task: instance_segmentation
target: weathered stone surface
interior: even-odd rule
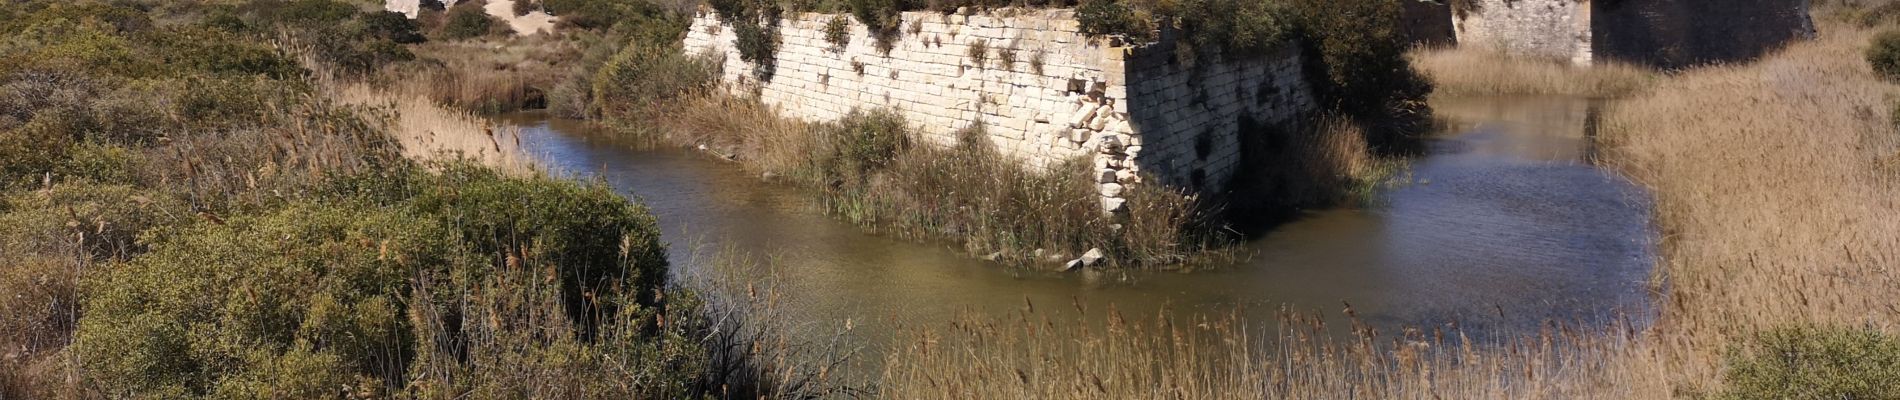
[[[687,52],[722,58],[723,88],[736,93],[752,94],[790,117],[819,121],[840,118],[854,109],[888,107],[899,111],[917,129],[924,144],[954,145],[957,130],[980,120],[999,152],[1037,169],[1085,156],[1095,163],[1095,184],[1117,184],[1125,192],[1132,183],[1186,185],[1199,172],[1205,182],[1227,182],[1240,159],[1236,119],[1246,117],[1268,124],[1286,124],[1317,107],[1303,78],[1299,47],[1291,43],[1263,57],[1201,62],[1194,66],[1175,65],[1173,38],[1139,47],[1120,47],[1079,34],[1069,10],[972,10],[968,16],[909,11],[900,15],[906,32],[888,54],[876,49],[864,26],[849,18],[853,40],[838,50],[824,40],[823,27],[833,16],[810,13],[790,16],[779,28],[783,39],[771,74],[761,74],[734,49],[735,30],[721,24],[710,9],[700,10],[682,43]],[[989,45],[991,58],[980,67],[969,58],[969,45],[979,40]],[[997,50],[1015,48],[1014,69],[997,68]],[[1210,137],[1213,154],[1196,154],[1196,137]],[[1125,209],[1124,199],[1105,197],[1104,210]],[[1040,57],[1041,68],[1028,68],[1031,57]]]
[[[1452,13],[1456,41],[1462,46],[1490,48],[1516,55],[1559,59],[1587,65],[1604,58],[1669,68],[1707,63],[1744,61],[1781,47],[1785,42],[1814,37],[1815,29],[1808,11],[1810,0],[1656,0],[1634,1],[1590,0],[1469,0],[1471,9]]]
[[[1126,211],[1126,200],[1121,198],[1103,198],[1102,202],[1105,213],[1120,213]]]
[[[1094,267],[1102,265],[1106,260],[1106,256],[1103,250],[1099,248],[1092,248],[1086,252],[1078,259],[1085,267]]]

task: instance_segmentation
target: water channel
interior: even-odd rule
[[[1654,249],[1644,191],[1592,165],[1593,102],[1585,99],[1533,97],[1434,99],[1442,130],[1431,139],[1431,152],[1412,161],[1410,183],[1384,190],[1373,208],[1312,211],[1246,243],[1251,255],[1236,265],[1190,273],[1068,274],[1014,270],[976,260],[944,244],[919,244],[875,235],[823,215],[808,195],[792,187],[768,183],[730,163],[682,148],[646,148],[597,132],[581,122],[522,113],[505,119],[521,127],[523,145],[553,172],[603,181],[647,204],[659,218],[676,270],[691,271],[719,252],[737,249],[768,260],[776,271],[716,271],[742,280],[774,276],[794,319],[817,325],[841,325],[850,320],[858,336],[876,341],[895,326],[928,326],[968,315],[1004,314],[1033,303],[1058,314],[1078,303],[1090,310],[1113,308],[1136,316],[1165,308],[1178,313],[1239,313],[1245,318],[1271,324],[1281,306],[1337,316],[1347,301],[1374,327],[1439,326],[1455,321],[1473,335],[1530,331],[1547,321],[1588,322],[1645,315]]]

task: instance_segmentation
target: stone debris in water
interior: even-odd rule
[[[1106,259],[1104,252],[1099,248],[1092,248],[1083,254],[1078,260],[1081,261],[1084,266],[1093,267],[1101,265]]]

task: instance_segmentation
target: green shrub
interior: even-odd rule
[[[871,173],[887,166],[910,145],[909,128],[901,115],[889,110],[881,109],[873,111],[855,110],[819,131],[822,153],[816,159],[824,174],[834,180],[864,181]]]
[[[144,251],[136,238],[146,230],[175,224],[191,218],[183,201],[166,193],[140,189],[128,185],[81,182],[56,184],[46,190],[16,193],[0,199],[7,211],[0,214],[0,251],[16,254],[52,255],[102,260],[127,257]]]
[[[1900,80],[1900,30],[1890,30],[1881,33],[1875,37],[1867,52],[1866,56],[1874,71],[1885,79],[1894,80]]]
[[[262,1],[250,5],[260,11],[263,17],[272,23],[301,29],[318,26],[333,26],[351,19],[359,13],[359,7],[346,2],[334,0],[291,0],[287,1]]]
[[[1432,87],[1411,65],[1405,54],[1409,47],[1402,29],[1403,6],[1398,2],[1385,0],[1291,0],[1290,11],[1305,49],[1306,73],[1322,103],[1330,105],[1352,119],[1369,125],[1367,141],[1380,153],[1405,152],[1416,145],[1415,138],[1429,129],[1430,121],[1425,99]]]
[[[1868,329],[1800,326],[1771,330],[1760,334],[1747,346],[1730,351],[1724,380],[1727,386],[1721,397],[1732,399],[1900,399],[1900,387],[1893,383],[1900,382],[1900,338]]]
[[[300,77],[304,70],[297,61],[266,44],[256,42],[239,34],[217,29],[188,27],[165,30],[150,36],[157,54],[167,65],[215,74],[230,74],[261,75],[276,79],[287,79]]]
[[[486,35],[496,28],[496,21],[481,8],[473,3],[464,3],[453,7],[448,11],[447,19],[437,33],[437,36],[447,39],[456,40],[473,38]]]
[[[757,66],[759,70],[768,70],[774,63],[779,43],[779,38],[776,24],[737,23],[733,27],[735,38],[734,45],[742,60]]]
[[[76,126],[71,120],[78,117],[74,116],[78,112],[67,110],[59,110],[52,112],[45,112],[24,126],[13,129],[0,129],[0,175],[0,188],[35,183],[41,175],[48,172],[62,160],[75,142],[74,134],[81,131],[68,130]]]
[[[362,20],[364,31],[374,38],[405,44],[423,43],[427,39],[420,33],[420,27],[415,20],[409,19],[405,14],[389,11],[380,11],[363,15]],[[526,2],[516,2],[521,5]]]
[[[37,21],[12,38],[21,44],[17,46],[0,46],[0,78],[22,71],[41,70],[75,72],[97,72],[131,77],[150,76],[160,72],[158,66],[150,59],[137,54],[133,43],[120,36],[108,26],[95,23],[82,23],[64,19]]]
[[[1279,2],[1244,0],[1185,0],[1179,7],[1177,24],[1186,39],[1199,49],[1219,49],[1226,57],[1239,58],[1259,56],[1285,43],[1291,30],[1291,25]]]
[[[596,112],[611,119],[633,116],[655,102],[676,98],[691,91],[703,88],[717,79],[715,62],[704,58],[687,56],[669,49],[657,49],[641,46],[630,46],[623,49],[598,69],[592,79],[592,102]]]
[[[401,381],[411,351],[409,321],[403,310],[406,280],[424,268],[451,265],[447,231],[430,220],[372,208],[299,204],[262,216],[236,216],[222,223],[201,223],[154,237],[151,252],[86,282],[86,311],[80,322],[76,350],[103,391],[112,396],[240,396],[332,398],[351,388],[377,392],[384,387],[358,388],[360,381],[393,385]]]
[[[1089,35],[1099,35],[1120,36],[1136,42],[1145,42],[1154,40],[1154,28],[1150,22],[1151,17],[1145,12],[1140,12],[1127,6],[1116,0],[1083,0],[1074,12],[1078,22],[1080,32]]]
[[[418,213],[437,216],[450,228],[459,232],[463,244],[479,255],[522,253],[559,270],[564,294],[574,320],[587,319],[583,309],[617,306],[606,301],[635,300],[648,304],[667,281],[667,262],[657,223],[644,206],[631,202],[602,184],[586,185],[548,178],[506,178],[491,169],[467,165],[450,165],[436,178],[424,186],[410,203]],[[608,295],[625,295],[621,300]]]
[[[980,69],[985,67],[988,57],[989,51],[987,41],[983,39],[979,39],[969,43],[966,48],[967,56],[973,65]]]
[[[144,168],[144,158],[134,150],[123,146],[110,145],[95,143],[82,143],[69,149],[69,157],[53,169],[55,175],[66,181],[79,181],[106,184],[135,184],[139,182],[141,172]]]
[[[749,0],[707,0],[708,5],[712,8],[721,22],[728,24],[734,24],[742,22],[749,23],[755,23],[755,21],[745,19],[750,16],[757,17],[752,12],[752,8],[755,6],[753,1]]]
[[[849,0],[848,5],[853,16],[861,23],[865,24],[870,31],[877,32],[895,32],[901,23],[901,13],[904,9],[904,5],[899,2],[902,0]]]
[[[849,44],[850,38],[850,28],[849,21],[844,17],[833,17],[827,23],[824,28],[825,40],[832,45],[835,51],[841,51]]]

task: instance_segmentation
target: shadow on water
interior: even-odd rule
[[[966,314],[998,315],[1021,309],[1027,301],[1059,314],[1072,303],[1091,310],[1116,309],[1133,316],[1166,310],[1193,313],[1238,313],[1256,326],[1272,326],[1282,305],[1338,316],[1342,301],[1351,303],[1365,320],[1384,330],[1404,326],[1443,326],[1454,321],[1474,336],[1533,331],[1546,321],[1604,322],[1628,314],[1640,322],[1647,313],[1647,284],[1653,261],[1653,234],[1649,231],[1647,193],[1590,165],[1593,102],[1566,98],[1478,98],[1435,100],[1444,130],[1429,139],[1430,150],[1411,165],[1413,181],[1381,193],[1378,208],[1308,211],[1245,244],[1255,255],[1233,267],[1187,274],[1057,275],[1009,270],[978,261],[945,246],[913,243],[870,234],[824,215],[809,196],[785,185],[768,184],[732,164],[683,149],[645,148],[612,138],[579,122],[523,113],[506,119],[521,126],[525,146],[557,173],[600,179],[647,204],[659,218],[676,270],[706,268],[695,263],[726,247],[773,259],[791,318],[817,325],[840,325],[849,320],[874,351],[895,327],[940,324]],[[764,277],[763,271],[717,271],[725,276]]]

